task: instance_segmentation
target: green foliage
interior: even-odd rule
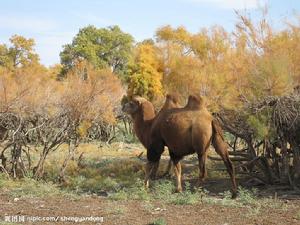
[[[113,71],[121,76],[125,74],[126,69],[128,61],[131,55],[133,41],[133,37],[129,34],[125,33],[117,26],[113,26],[106,28],[97,28],[90,25],[79,30],[79,32],[74,38],[71,44],[68,44],[63,47],[63,50],[60,54],[61,59],[61,63],[64,65],[64,69],[67,70],[71,69],[76,63],[79,60],[85,59],[90,63],[97,68],[112,68]]]
[[[139,179],[135,181],[137,182],[131,184],[130,187],[128,187],[122,188],[113,193],[108,197],[113,200],[127,200],[131,199],[140,200],[144,200],[148,201],[152,198],[151,197],[145,188],[142,180],[140,179]]]
[[[281,96],[288,92],[292,87],[292,78],[290,75],[290,63],[288,57],[284,55],[267,55],[267,54],[258,61],[257,65],[256,72],[249,76],[249,83],[252,90],[253,95],[258,98],[265,96]]]
[[[178,205],[191,205],[195,204],[200,203],[202,198],[203,194],[201,189],[191,190],[191,188],[190,183],[186,182],[185,183],[185,189],[183,192],[174,194],[172,198],[170,199],[170,203],[172,203]]]
[[[255,189],[250,190],[246,189],[240,187],[238,190],[239,195],[239,199],[238,199],[241,204],[246,205],[254,205],[256,204],[258,200],[256,196],[257,196],[257,190]]]
[[[172,181],[167,180],[163,179],[164,180],[159,180],[156,182],[155,183],[153,188],[154,190],[156,200],[157,199],[164,200],[170,198],[173,194],[175,190],[175,187]]]
[[[261,140],[265,138],[273,138],[273,137],[275,134],[275,130],[272,124],[271,119],[271,111],[267,109],[266,109],[255,115],[249,115],[247,121],[248,125],[253,128],[255,133],[255,137]]]
[[[255,132],[255,136],[260,139],[264,139],[268,134],[268,128],[265,123],[266,122],[266,117],[262,117],[258,118],[256,116],[250,115],[247,121],[249,125],[253,128]]]

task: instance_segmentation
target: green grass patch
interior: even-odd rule
[[[80,197],[73,194],[73,193],[62,190],[56,185],[50,182],[41,181],[37,181],[31,178],[24,177],[26,178],[15,180],[5,178],[7,177],[0,176],[0,189],[5,193],[6,193],[11,196],[16,198],[27,197],[40,197],[59,196],[63,196],[69,198],[78,198]]]

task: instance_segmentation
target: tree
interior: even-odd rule
[[[106,28],[97,28],[90,25],[79,30],[79,32],[74,38],[71,44],[68,44],[63,47],[63,51],[60,53],[61,61],[65,71],[67,71],[75,65],[77,61],[82,59],[86,60],[94,66],[100,69],[111,68],[113,73],[117,73],[121,78],[126,72],[126,68],[131,54],[133,42],[133,37],[129,34],[125,33],[117,26],[113,26]]]
[[[10,73],[16,76],[21,75],[21,76],[28,75],[28,76],[35,75],[41,75],[46,72],[46,68],[39,63],[39,58],[38,54],[34,50],[35,43],[34,39],[30,38],[28,39],[19,35],[15,35],[10,38],[10,45],[2,44],[0,46],[0,74],[6,73]]]
[[[9,51],[8,47],[4,44],[1,44],[0,47],[0,67],[2,67],[11,68],[12,66],[12,60],[10,58]]]
[[[146,97],[151,100],[157,97],[162,96],[163,92],[162,87],[162,72],[160,71],[160,67],[157,50],[153,43],[149,42],[144,42],[136,46],[133,63],[130,64],[129,69],[128,85],[128,89],[127,93],[129,97],[134,95],[138,95]]]

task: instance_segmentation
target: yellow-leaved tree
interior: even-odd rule
[[[162,85],[161,80],[162,82],[162,73],[160,69],[160,64],[158,56],[158,49],[153,43],[149,42],[145,42],[137,45],[134,52],[134,56],[132,61],[130,64],[129,68],[128,85],[128,89],[127,93],[129,97],[136,95],[146,97],[151,100],[159,97],[163,95]]]

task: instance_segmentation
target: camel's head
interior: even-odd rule
[[[131,115],[132,116],[134,116],[135,114],[139,114],[141,113],[143,115],[144,119],[150,119],[150,117],[154,117],[155,115],[154,107],[153,106],[149,101],[142,97],[138,96],[134,97],[128,102],[123,106],[122,111]]]
[[[122,110],[122,111],[131,115],[135,113],[139,110],[140,106],[140,102],[134,98],[128,102],[127,103],[123,105]]]

